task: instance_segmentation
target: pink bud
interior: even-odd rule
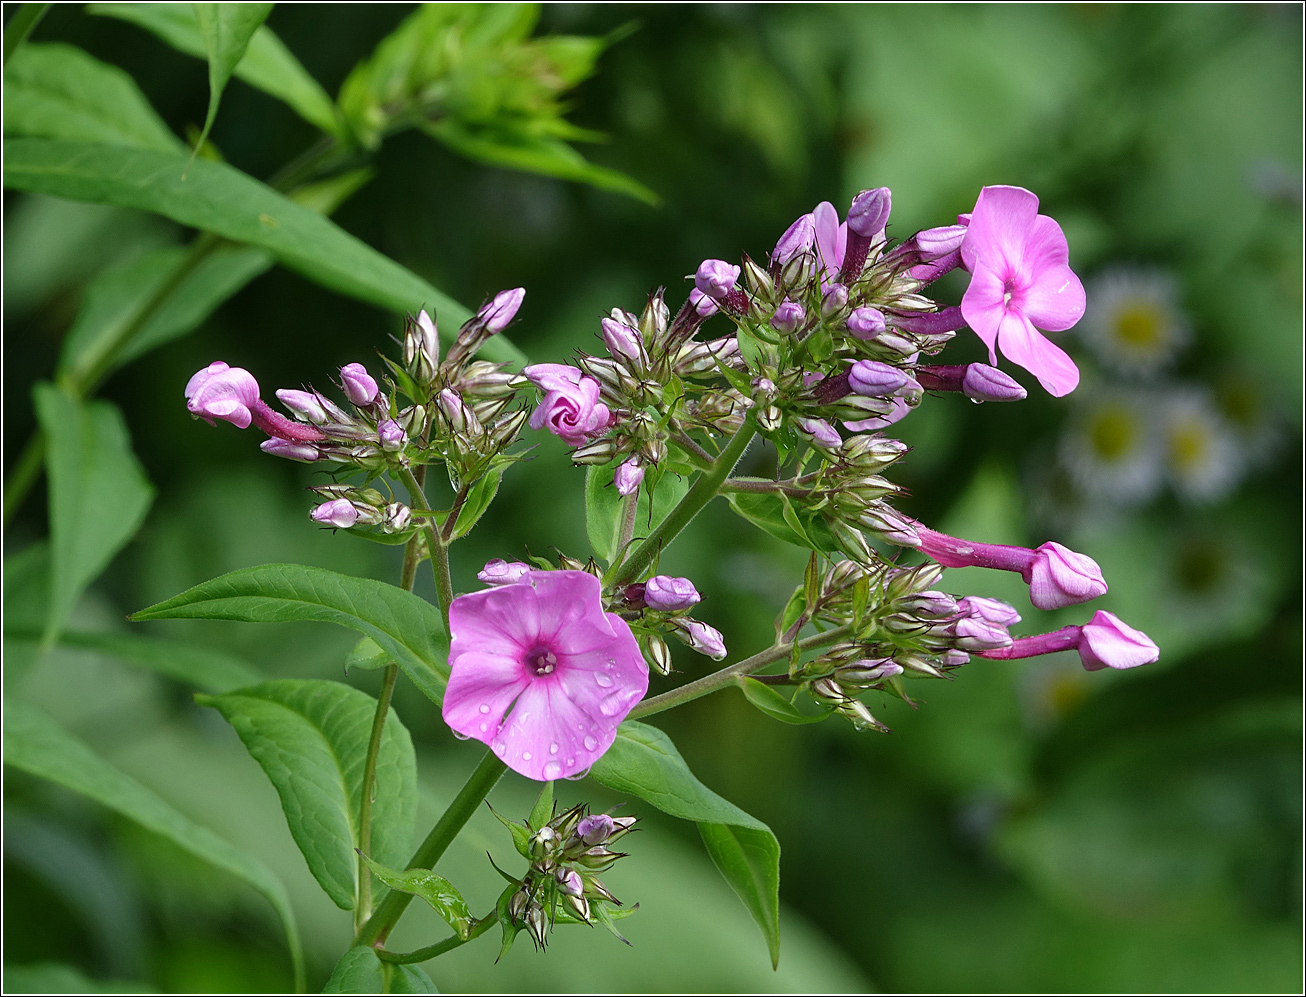
[[[643,353],[642,341],[637,330],[627,325],[609,318],[602,318],[601,323],[603,341],[612,357],[638,361]]]
[[[722,635],[714,628],[697,620],[683,618],[671,620],[681,637],[691,648],[716,660],[724,658],[728,654]]]
[[[634,457],[620,464],[614,474],[614,484],[617,491],[621,496],[629,496],[637,491],[645,475],[645,470]]]
[[[329,415],[322,403],[320,396],[313,392],[291,389],[278,389],[275,394],[288,411],[308,422],[320,425],[329,421]]]
[[[695,276],[696,288],[705,295],[718,300],[724,298],[734,287],[741,273],[741,268],[720,260],[708,259],[701,264]]]
[[[324,503],[316,507],[311,513],[311,518],[322,524],[336,528],[345,529],[351,528],[358,522],[360,515],[358,508],[350,500],[341,498]]]
[[[597,814],[584,817],[580,820],[575,829],[575,835],[588,845],[593,846],[604,843],[613,833],[616,828],[613,818],[606,814]]]
[[[858,360],[848,369],[849,387],[857,394],[868,397],[884,397],[892,395],[910,384],[915,384],[914,379],[904,372],[893,366],[879,361]]]
[[[966,366],[961,386],[962,392],[972,400],[1003,402],[1024,400],[1027,396],[1027,392],[1020,384],[997,368],[981,363],[973,363]]]
[[[379,393],[377,382],[369,375],[365,367],[358,363],[352,363],[340,368],[340,374],[342,381],[342,388],[347,398],[354,404],[360,406],[366,406],[372,404],[376,399]]]
[[[378,424],[378,437],[382,447],[387,450],[396,450],[402,447],[406,441],[406,434],[398,422],[387,418]]]
[[[816,238],[813,215],[809,213],[798,218],[786,231],[777,243],[771,255],[772,264],[783,265],[801,253],[812,249]]]
[[[478,580],[487,585],[494,586],[513,584],[523,579],[533,570],[530,565],[520,562],[507,562],[502,559],[494,559],[486,563],[485,567],[477,575]]]
[[[233,368],[220,360],[193,375],[184,389],[188,411],[212,424],[215,419],[221,419],[243,429],[249,426],[253,418],[251,410],[260,400],[260,388],[252,374],[241,368]]]
[[[859,307],[851,312],[846,321],[846,326],[849,332],[858,339],[869,340],[884,332],[886,325],[883,313],[873,307]]]
[[[1100,568],[1091,558],[1073,551],[1055,542],[1047,542],[1036,549],[1032,562],[1022,573],[1030,587],[1030,600],[1036,608],[1048,610],[1057,609],[1091,600],[1106,593],[1108,589]]]
[[[942,257],[959,250],[968,229],[964,224],[927,229],[917,233],[913,238],[922,261],[928,262]]]
[[[1099,610],[1081,630],[1078,648],[1083,666],[1088,670],[1098,670],[1104,667],[1126,669],[1157,661],[1159,657],[1159,648],[1147,635],[1125,624],[1111,612]]]
[[[770,322],[772,328],[785,334],[793,334],[806,319],[805,312],[801,305],[793,301],[785,300],[777,308]]]
[[[503,330],[514,318],[522,303],[525,294],[524,287],[499,292],[485,305],[478,311],[477,316],[491,333],[497,333]]]
[[[847,216],[847,224],[849,231],[868,239],[873,239],[884,232],[891,210],[891,191],[886,186],[860,192],[853,200]]]
[[[810,437],[814,444],[829,449],[838,448],[843,442],[839,433],[825,420],[807,417],[801,417],[796,420],[797,427]]]
[[[696,287],[690,293],[688,302],[698,316],[705,318],[709,317],[718,311],[719,307],[715,301]]]
[[[269,454],[303,462],[312,462],[318,460],[321,456],[320,452],[315,448],[306,444],[297,443],[277,438],[271,438],[260,444],[260,449]]]
[[[686,609],[700,602],[701,597],[692,582],[687,577],[655,576],[645,584],[644,600],[647,607],[656,611],[668,612]]]
[[[968,616],[956,621],[951,627],[957,649],[970,652],[989,650],[1011,646],[1012,639],[1005,626],[988,620],[979,616]]]
[[[958,601],[958,609],[970,616],[976,616],[1008,627],[1020,621],[1021,617],[1015,609],[1006,603],[996,599],[976,596],[968,596]]]

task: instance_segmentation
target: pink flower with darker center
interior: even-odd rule
[[[612,745],[619,724],[648,690],[648,668],[629,627],[620,617],[603,611],[600,580],[584,571],[531,571],[518,582],[458,597],[450,604],[450,677],[443,704],[443,717],[455,732],[485,742],[510,768],[529,778],[544,781],[581,775]]]
[[[1057,397],[1070,393],[1078,384],[1080,372],[1067,354],[1038,331],[1065,331],[1077,323],[1085,311],[1084,286],[1068,266],[1068,245],[1060,226],[1050,217],[1038,214],[1038,197],[1024,188],[1008,186],[984,186],[971,216],[959,251],[972,278],[960,305],[966,322],[989,347],[990,362],[996,365],[998,349],[1011,361],[1033,373],[1048,392]]]

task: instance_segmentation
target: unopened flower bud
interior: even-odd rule
[[[980,402],[989,401],[1000,402],[1019,401],[1027,398],[1027,392],[1020,384],[999,369],[980,363],[973,363],[966,366],[966,371],[963,377],[961,390],[967,397]]]
[[[477,316],[484,324],[486,329],[492,334],[496,334],[504,329],[514,318],[522,303],[525,294],[524,287],[499,292],[477,312]]]
[[[695,285],[700,292],[718,301],[726,297],[734,287],[741,273],[741,268],[720,260],[710,259],[703,262],[698,269],[695,276]]]
[[[1146,634],[1127,625],[1111,612],[1099,610],[1080,631],[1080,638],[1077,648],[1084,668],[1091,671],[1103,668],[1125,669],[1157,661],[1159,657],[1159,648]]]
[[[848,369],[849,387],[857,394],[870,397],[881,397],[893,395],[914,382],[910,375],[891,365],[879,361],[859,360]]]
[[[922,262],[927,262],[938,259],[960,249],[967,231],[967,225],[952,225],[933,228],[920,231],[912,239]]]
[[[560,867],[555,874],[560,892],[567,896],[578,897],[582,895],[584,887],[582,877],[576,870]]]
[[[1013,607],[998,599],[976,596],[967,596],[957,601],[958,610],[970,616],[976,616],[1008,627],[1021,621],[1021,616]]]
[[[320,396],[316,392],[312,392],[293,389],[278,389],[275,394],[285,407],[293,414],[310,423],[320,425],[329,421],[329,416]]]
[[[260,449],[267,453],[277,456],[304,462],[312,462],[320,459],[322,455],[319,450],[311,445],[294,443],[275,438],[263,441],[260,445]]]
[[[190,378],[184,390],[188,411],[213,425],[214,419],[223,419],[242,429],[247,428],[253,420],[252,409],[261,404],[259,385],[253,375],[243,368],[234,368],[221,361],[216,361]]]
[[[946,593],[932,590],[928,590],[897,600],[894,605],[900,611],[922,616],[942,619],[954,617],[959,611],[959,603]]]
[[[854,337],[864,340],[874,339],[885,331],[886,325],[883,313],[874,307],[864,306],[853,310],[848,317],[845,324],[847,329]]]
[[[954,647],[964,651],[982,651],[1011,646],[1012,639],[1006,628],[1002,625],[977,616],[968,616],[956,621],[951,628],[955,640]]]
[[[645,585],[644,600],[647,607],[656,611],[669,612],[686,609],[700,602],[702,597],[688,578],[657,575],[649,579]]]
[[[395,533],[404,531],[408,526],[411,519],[411,511],[408,506],[398,502],[386,504],[381,522],[382,531],[386,533]]]
[[[381,421],[378,426],[378,438],[383,449],[392,451],[400,449],[406,441],[406,436],[403,428],[396,420],[387,419]]]
[[[919,352],[920,347],[910,339],[896,333],[887,331],[874,336],[874,347],[882,353],[904,357],[912,357]]]
[[[482,428],[479,421],[457,392],[448,388],[441,390],[437,398],[439,408],[451,430],[457,434],[480,435]]]
[[[1030,600],[1037,608],[1046,610],[1057,609],[1087,601],[1104,594],[1108,589],[1100,568],[1092,558],[1073,551],[1056,542],[1047,542],[1037,549],[1030,565],[1022,572],[1030,587]]]
[[[659,636],[650,634],[640,638],[639,643],[647,661],[653,669],[662,675],[669,675],[673,666],[671,655],[667,644]]]
[[[644,354],[644,350],[638,330],[608,317],[601,320],[602,338],[610,354],[625,360],[639,362]]]
[[[439,345],[438,332],[435,322],[423,308],[414,319],[410,319],[405,331],[404,344],[404,361],[409,373],[419,380],[427,381],[433,376],[434,370],[439,361]]]
[[[532,857],[537,860],[550,857],[558,845],[558,836],[552,827],[546,824],[535,832],[530,839],[528,847]]]
[[[487,585],[494,586],[513,584],[525,578],[533,569],[530,565],[520,562],[508,562],[502,559],[491,559],[477,575],[478,580]]]
[[[840,449],[841,458],[856,467],[875,470],[899,459],[910,449],[902,442],[874,434],[855,435],[847,440]]]
[[[891,191],[886,186],[860,192],[853,200],[848,213],[846,221],[849,231],[868,239],[874,239],[883,233],[891,211]]]
[[[324,503],[314,508],[310,514],[312,519],[321,524],[341,529],[348,529],[359,523],[361,507],[349,500],[343,498]]]
[[[959,667],[969,662],[970,656],[967,652],[953,648],[942,651],[937,655],[940,663],[943,667],[952,668]]]
[[[637,491],[645,475],[645,470],[636,459],[632,458],[619,465],[614,474],[614,484],[617,491],[623,497],[631,495]]]
[[[798,218],[781,237],[771,254],[772,265],[783,265],[788,263],[798,255],[810,251],[815,244],[815,231],[813,214],[809,213]]]
[[[525,890],[519,890],[512,897],[509,904],[509,913],[514,922],[521,923],[524,919],[530,900],[529,893]]]
[[[779,281],[780,286],[787,290],[805,287],[810,282],[816,271],[816,258],[814,253],[809,249],[799,253],[782,266]]]
[[[714,299],[696,287],[689,293],[689,303],[697,315],[704,319],[718,312],[719,307]]]
[[[910,652],[899,652],[894,654],[894,659],[904,670],[934,678],[945,678],[944,673],[934,664],[923,656]]]
[[[901,546],[918,547],[920,542],[917,532],[907,519],[888,506],[878,504],[865,510],[859,518],[859,522],[866,528],[873,531],[886,540]]]
[[[847,288],[841,284],[833,284],[823,295],[821,306],[821,313],[824,318],[829,319],[835,316],[847,306],[848,298]]]
[[[772,328],[784,334],[792,334],[802,325],[806,318],[805,312],[801,305],[793,301],[785,300],[777,308],[770,321]]]
[[[574,463],[585,465],[599,465],[608,463],[615,455],[617,447],[616,441],[611,438],[604,438],[585,445],[572,452],[571,458]]]
[[[678,637],[691,648],[716,660],[724,658],[728,654],[722,635],[714,628],[699,621],[687,618],[674,618],[671,622]]]
[[[797,427],[810,438],[812,443],[820,447],[830,450],[840,448],[843,439],[830,423],[822,419],[807,417],[801,417],[796,420]]]
[[[859,659],[836,669],[833,678],[842,685],[866,687],[903,673],[903,667],[890,658]]]
[[[606,842],[615,829],[612,817],[607,814],[596,814],[584,817],[580,820],[575,829],[575,835],[587,845],[592,846],[600,845]]]
[[[368,373],[365,367],[359,363],[352,363],[340,368],[340,374],[342,381],[342,388],[347,398],[354,404],[360,406],[369,406],[378,398],[379,390],[377,383]]]

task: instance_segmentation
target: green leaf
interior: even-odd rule
[[[773,536],[800,547],[824,551],[834,551],[840,549],[837,542],[820,516],[805,510],[795,510],[787,498],[777,493],[738,492],[726,494],[729,503],[736,513]]]
[[[497,493],[503,472],[501,467],[489,471],[470,487],[467,498],[459,513],[451,539],[460,538],[468,534],[487,510]]]
[[[87,383],[98,371],[107,372],[196,328],[223,302],[273,265],[273,256],[264,250],[248,246],[221,246],[197,263],[191,261],[193,249],[171,248],[150,252],[126,265],[103,273],[89,287],[73,325],[65,339],[59,362],[59,373],[79,385]],[[167,295],[141,327],[124,342],[123,338],[148,304],[160,293]]]
[[[429,976],[420,966],[411,964],[396,964],[388,967],[389,979],[387,992],[393,994],[435,994],[439,992],[436,986]]]
[[[348,950],[340,959],[323,989],[323,994],[380,994],[386,992],[383,964],[371,946],[356,946]]]
[[[362,855],[363,860],[380,881],[392,889],[417,896],[425,900],[440,917],[465,941],[469,936],[473,919],[465,900],[457,889],[448,880],[428,869],[411,869],[399,871],[375,861],[366,855]]]
[[[340,908],[353,909],[357,892],[357,848],[364,768],[377,700],[342,683],[322,680],[277,680],[218,696],[198,695],[196,702],[216,708],[227,719],[276,788],[292,834],[317,882]],[[386,720],[376,766],[370,849],[382,864],[405,862],[411,850],[416,801],[416,764],[410,736],[392,710]]]
[[[383,582],[349,576],[305,565],[271,564],[238,570],[201,584],[129,617],[135,621],[159,619],[220,619],[253,622],[284,622],[306,620],[337,623],[371,638],[393,658],[424,694],[439,704],[447,678],[448,640],[438,608],[410,592]]]
[[[699,822],[698,828],[711,858],[748,909],[766,939],[773,967],[778,966],[780,934],[778,899],[780,845],[770,831],[720,824],[710,824]]]
[[[820,722],[830,716],[829,712],[818,715],[809,715],[801,712],[789,701],[771,687],[752,678],[744,677],[739,682],[740,687],[748,701],[762,712],[775,719],[788,723],[798,725]]]
[[[505,129],[472,128],[452,117],[422,124],[422,130],[459,154],[484,164],[539,174],[588,184],[599,189],[626,194],[655,207],[661,198],[650,188],[621,172],[589,162],[574,148],[558,138],[526,134]]]
[[[270,13],[274,3],[192,3],[193,16],[198,24],[204,42],[209,71],[210,99],[203,129],[195,145],[197,149],[203,146],[216,116],[222,93],[233,72],[244,56],[253,35]]]
[[[62,646],[99,652],[150,670],[199,690],[220,693],[254,684],[263,680],[264,676],[241,659],[221,651],[180,642],[128,634],[70,632],[64,631],[59,642]]]
[[[73,994],[106,993],[146,994],[159,992],[139,982],[124,980],[100,980],[88,978],[80,969],[65,964],[45,962],[18,966],[6,965],[3,970],[3,992],[10,994],[45,994],[66,993]]]
[[[415,312],[422,307],[439,310],[440,324],[450,339],[470,312],[424,280],[347,233],[326,218],[226,164],[197,159],[184,180],[185,155],[78,142],[20,138],[5,142],[4,185],[76,200],[113,204],[162,214],[182,224],[208,230],[232,240],[265,248],[284,264],[326,287],[397,312]],[[485,360],[521,363],[526,358],[501,335],[491,338],[479,355]]]
[[[184,144],[169,130],[129,74],[115,66],[101,62],[75,46],[56,43],[30,44],[21,48],[4,68],[5,100],[3,127],[5,136],[31,136],[150,148],[170,152],[184,150]]]
[[[618,463],[614,462],[603,466],[592,466],[587,469],[585,488],[586,528],[595,555],[610,563],[617,553],[623,500],[612,483]],[[663,473],[659,479],[647,476],[640,492],[636,518],[635,536],[645,535],[662,522],[689,490],[689,480],[671,473]],[[652,508],[650,517],[650,492]]]
[[[670,815],[697,822],[713,862],[747,907],[763,933],[775,965],[779,947],[779,844],[767,826],[706,787],[694,776],[668,736],[655,727],[633,721],[622,723],[612,747],[595,764],[589,774],[609,789],[638,796]]]
[[[250,39],[243,58],[235,66],[234,75],[250,85],[285,102],[305,120],[329,133],[343,136],[343,127],[330,97],[310,75],[270,28],[262,24]],[[87,5],[87,13],[122,19],[150,31],[181,52],[200,58],[206,58],[205,40],[190,5],[181,3],[101,3]]]
[[[496,904],[496,916],[502,930],[502,938],[500,951],[496,959],[496,964],[511,949],[516,937],[525,928],[513,919],[510,908],[512,898],[521,887],[520,881],[509,884],[500,895]]]
[[[153,491],[131,449],[129,436],[119,410],[109,402],[95,401],[84,403],[50,384],[37,384],[34,393],[38,419],[47,439],[46,464],[49,483],[49,513],[51,533],[51,599],[43,639],[46,648],[53,644],[82,591],[97,576],[140,526],[152,501]]]
[[[269,900],[282,920],[294,964],[297,987],[303,989],[303,961],[297,927],[285,888],[272,872],[257,859],[231,846],[206,828],[191,821],[150,790],[97,756],[90,748],[33,707],[9,697],[3,707],[4,763],[93,799],[167,839],[198,858],[228,872],[249,883]]]
[[[549,822],[553,815],[554,803],[554,786],[552,780],[544,783],[529,816],[529,823],[532,828],[537,830]]]
[[[393,657],[369,637],[363,637],[357,643],[346,658],[345,665],[346,672],[352,669],[372,670],[385,667],[391,663]]]

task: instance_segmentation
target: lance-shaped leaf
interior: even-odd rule
[[[743,677],[739,682],[740,687],[748,701],[762,712],[775,719],[791,724],[800,725],[819,722],[831,716],[829,710],[817,716],[804,714],[795,707],[792,702],[769,686],[753,678]]]
[[[250,85],[285,102],[305,120],[330,133],[341,134],[342,128],[332,100],[269,27],[261,25],[254,32],[243,57],[235,66],[234,75]],[[100,3],[87,5],[87,13],[113,17],[130,22],[150,31],[181,52],[200,58],[206,58],[207,53],[204,36],[189,3]]]
[[[106,401],[82,402],[51,384],[37,384],[34,394],[38,419],[47,441],[46,464],[49,482],[49,512],[51,535],[50,603],[42,642],[52,645],[82,591],[105,567],[141,524],[152,501],[153,491],[132,451],[126,426],[117,407]]]
[[[840,550],[839,544],[819,515],[803,510],[795,509],[788,497],[778,493],[733,492],[726,496],[734,511],[766,532],[789,543],[805,548],[824,551]]]
[[[587,471],[585,489],[586,527],[590,542],[596,556],[611,562],[617,553],[624,499],[618,493],[613,483],[618,461],[607,465],[590,467]],[[655,478],[651,474],[647,476],[640,490],[636,518],[635,536],[646,535],[663,520],[685,495],[689,487],[689,480],[668,471]]]
[[[321,621],[339,624],[371,638],[384,649],[426,695],[439,704],[447,678],[448,640],[439,611],[430,603],[398,587],[376,580],[359,578],[305,565],[274,564],[242,569],[210,580],[130,616],[135,621],[162,619],[218,619],[258,622]]]
[[[113,204],[158,213],[180,223],[269,250],[280,262],[333,290],[399,312],[437,309],[440,327],[450,339],[471,312],[416,275],[339,228],[329,220],[228,165],[201,159],[193,163],[184,181],[185,155],[91,143],[22,138],[4,144],[4,185],[76,200]],[[479,353],[484,360],[522,363],[525,357],[500,334],[491,338]]]
[[[294,964],[297,987],[303,989],[302,953],[295,919],[284,886],[262,862],[227,843],[209,830],[191,821],[152,791],[99,757],[87,746],[34,707],[11,698],[5,702],[3,712],[4,763],[88,797],[155,832],[196,857],[241,878],[266,897],[281,918]]]
[[[270,3],[192,3],[191,7],[203,39],[209,68],[210,100],[202,132],[196,143],[196,148],[202,147],[216,117],[222,93],[233,72],[244,56],[253,35],[270,13],[274,5]]]
[[[61,646],[98,652],[155,672],[197,690],[219,693],[255,684],[263,680],[264,676],[242,659],[218,650],[181,642],[128,634],[65,632],[60,639]]]
[[[318,883],[340,908],[353,909],[357,893],[359,822],[365,762],[377,700],[342,683],[322,680],[276,680],[217,696],[197,695],[196,702],[216,708],[228,720],[276,789],[293,836]],[[385,722],[376,767],[369,850],[387,863],[403,863],[411,851],[416,802],[416,763],[410,736],[392,711]]]
[[[707,788],[695,777],[668,736],[655,727],[633,721],[622,723],[612,747],[594,765],[589,774],[610,789],[638,796],[670,815],[697,822],[707,849],[719,871],[745,904],[764,935],[774,966],[779,960],[779,844],[771,830],[763,823]]]
[[[440,917],[464,940],[469,937],[473,919],[466,902],[458,890],[445,878],[428,869],[411,869],[399,871],[374,860],[365,854],[361,856],[371,871],[389,888],[417,896],[425,900]]]
[[[102,62],[75,46],[56,43],[34,43],[21,47],[4,69],[5,100],[3,128],[5,136],[30,136],[79,140],[179,152],[185,146],[168,128],[129,75],[117,67]]]

